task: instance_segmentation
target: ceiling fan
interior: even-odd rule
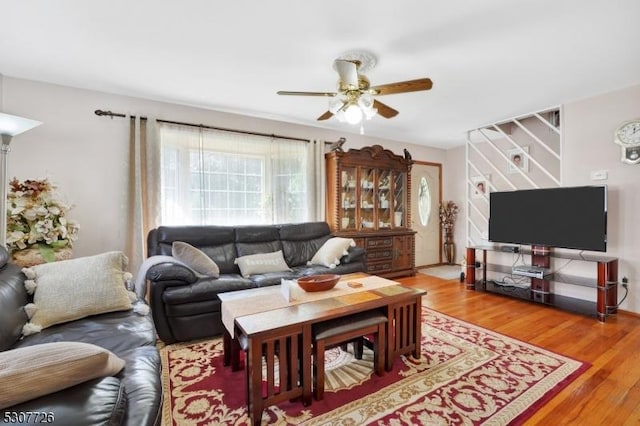
[[[399,112],[374,98],[376,96],[428,90],[432,88],[433,82],[428,78],[424,78],[380,85],[371,86],[368,78],[362,72],[362,54],[355,59],[351,58],[338,59],[334,60],[334,67],[339,75],[338,92],[316,92],[278,91],[277,95],[312,96],[324,96],[332,98],[329,102],[329,109],[317,118],[317,120],[326,120],[335,115],[339,121],[345,121],[351,124],[359,124],[363,118],[370,119],[377,113],[388,119],[396,116]],[[374,60],[365,65],[368,70]]]

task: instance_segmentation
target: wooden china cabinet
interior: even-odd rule
[[[368,273],[386,277],[397,277],[415,274],[414,233],[410,228],[411,176],[411,160],[395,154],[379,145],[346,151],[338,150],[325,154],[327,179],[327,221],[335,235],[354,239],[358,246],[365,248],[367,269]]]

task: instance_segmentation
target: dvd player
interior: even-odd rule
[[[547,269],[542,267],[533,266],[529,265],[518,265],[512,267],[512,274],[515,275],[524,276],[541,279],[546,275],[547,275],[551,272]]]

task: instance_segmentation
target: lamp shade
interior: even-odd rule
[[[42,124],[42,122],[8,114],[0,113],[0,135],[15,136],[29,130]]]
[[[21,117],[3,113],[0,113],[0,138],[1,142],[0,151],[0,245],[6,246],[6,235],[7,225],[6,221],[7,201],[7,159],[10,149],[10,143],[13,137],[29,130],[42,124],[41,122]]]

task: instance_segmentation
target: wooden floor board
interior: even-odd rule
[[[540,409],[527,421],[526,425],[546,425],[553,424],[572,425],[640,425],[640,316],[622,312],[609,317],[605,323],[600,323],[595,316],[585,316],[497,295],[467,290],[465,285],[456,280],[445,281],[422,274],[418,274],[414,277],[399,278],[398,281],[405,285],[420,287],[427,290],[423,305],[452,316],[576,359],[590,363],[591,367]]]

